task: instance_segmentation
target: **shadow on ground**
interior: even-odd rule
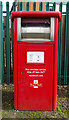
[[[3,91],[2,94],[2,109],[5,110],[9,110],[14,109],[14,92],[10,91]]]

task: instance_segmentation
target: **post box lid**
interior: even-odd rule
[[[29,17],[36,17],[34,18],[39,17],[54,17],[58,18],[59,22],[60,22],[61,18],[61,13],[60,12],[52,11],[13,11],[11,17],[12,22],[14,19],[15,18],[22,17],[26,17],[24,18]]]

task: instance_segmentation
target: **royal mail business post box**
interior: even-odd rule
[[[58,24],[61,18],[61,14],[59,12],[49,11],[19,11],[17,12],[12,12],[12,18],[14,30],[14,101],[15,109],[18,110],[47,110],[49,111],[54,110],[56,109],[57,95],[57,82],[58,56]]]

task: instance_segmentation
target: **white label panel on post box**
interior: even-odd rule
[[[44,63],[44,52],[38,51],[40,52],[36,51],[37,52],[33,51],[27,51],[27,63]]]

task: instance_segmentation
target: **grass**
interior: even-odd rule
[[[60,119],[61,118],[66,118],[68,120],[69,116],[69,105],[68,107],[69,100],[68,102],[69,98],[68,93],[66,91],[67,88],[65,87],[60,87],[59,85],[58,90],[58,94],[57,105],[57,109],[54,111],[18,111],[14,110],[14,86],[12,84],[8,85],[4,84],[6,85],[3,85],[2,90],[2,114],[3,118],[26,118],[30,119],[34,118],[35,119],[40,118],[42,119],[43,117],[43,120],[47,118],[49,119],[49,118],[51,119],[56,118]]]

